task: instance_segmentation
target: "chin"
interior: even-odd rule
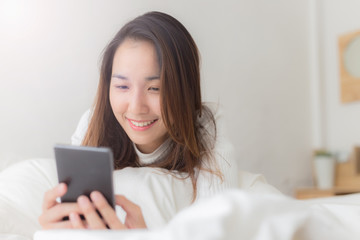
[[[131,139],[134,144],[140,146],[146,146],[150,144],[152,142],[150,141],[146,141],[146,142],[142,139],[138,139],[135,138]]]

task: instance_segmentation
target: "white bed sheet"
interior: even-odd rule
[[[151,240],[173,240],[177,239],[188,240],[222,239],[271,240],[306,239],[314,240],[325,239],[329,240],[348,239],[360,239],[360,194],[355,194],[342,197],[302,201],[289,198],[280,195],[262,194],[255,194],[239,190],[233,190],[204,201],[200,201],[176,215],[165,228],[151,231],[114,231],[110,230],[98,231],[64,230],[38,231],[35,235],[35,240],[52,240],[75,239],[79,240],[98,239],[108,240],[112,239]]]
[[[356,194],[340,197],[302,201],[291,199],[278,194],[272,194],[278,192],[267,185],[260,175],[252,175],[241,173],[240,182],[242,187],[248,191],[236,189],[209,199],[200,200],[188,208],[190,201],[189,182],[173,178],[167,174],[163,174],[153,169],[125,169],[121,175],[115,175],[118,184],[115,188],[115,192],[122,193],[142,206],[150,231],[87,231],[63,230],[41,231],[37,219],[41,212],[41,205],[44,192],[56,184],[56,173],[53,159],[33,159],[13,165],[0,172],[0,239],[13,240],[31,240],[35,231],[35,240],[67,239],[193,239],[289,239],[360,239],[359,229],[360,217],[360,194]],[[148,197],[141,199],[141,193]],[[267,194],[255,194],[260,191]]]

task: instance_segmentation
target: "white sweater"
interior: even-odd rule
[[[211,196],[224,191],[224,190],[239,187],[254,192],[279,193],[276,189],[266,183],[265,179],[260,175],[256,175],[245,172],[238,172],[237,163],[235,158],[233,145],[228,140],[225,135],[224,127],[221,116],[217,110],[212,105],[208,105],[213,112],[216,121],[217,131],[217,136],[213,154],[217,166],[223,175],[223,179],[222,180],[217,176],[206,171],[200,171],[197,181],[197,200],[202,198]],[[87,110],[83,115],[80,120],[76,130],[71,139],[72,145],[80,145],[87,130],[91,115],[91,111]],[[156,161],[167,148],[170,140],[166,140],[160,147],[150,154],[144,154],[138,150],[134,143],[134,146],[140,162],[145,165]]]

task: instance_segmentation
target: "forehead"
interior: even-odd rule
[[[136,53],[145,55],[146,54],[154,56],[152,57],[157,57],[157,55],[154,44],[151,41],[147,40],[140,39],[126,38],[117,48],[114,55],[114,60],[118,55],[127,54],[136,54]]]
[[[128,39],[120,44],[115,53],[112,65],[112,77],[118,79],[125,79],[134,81],[137,80],[153,80],[157,79],[160,80],[160,68],[157,60],[157,56],[155,48],[151,41],[140,40]]]
[[[153,63],[150,65],[158,64],[158,58],[156,50],[154,45],[151,41],[140,39],[127,38],[119,45],[115,52],[113,60],[113,67],[124,64],[128,63],[132,63],[136,62],[139,65],[144,64],[148,64]]]

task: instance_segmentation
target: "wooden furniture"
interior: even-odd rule
[[[358,67],[356,65],[360,57],[358,48],[360,43],[360,31],[356,31],[342,35],[338,38],[339,58],[340,86],[341,102],[344,103],[360,100],[360,77],[358,72],[355,73],[350,70]]]
[[[298,199],[305,199],[323,197],[329,197],[338,195],[342,195],[360,192],[360,147],[354,147],[353,152],[347,162],[341,163],[337,163],[336,167],[335,176],[335,180],[334,187],[331,189],[322,190],[315,187],[300,188],[295,191],[295,197]]]
[[[318,189],[314,187],[310,187],[308,188],[303,188],[297,189],[295,193],[295,197],[298,199],[308,199],[312,198],[329,197],[340,195],[343,195],[360,192],[360,188],[343,188],[335,187],[331,189],[322,190],[324,189]]]

